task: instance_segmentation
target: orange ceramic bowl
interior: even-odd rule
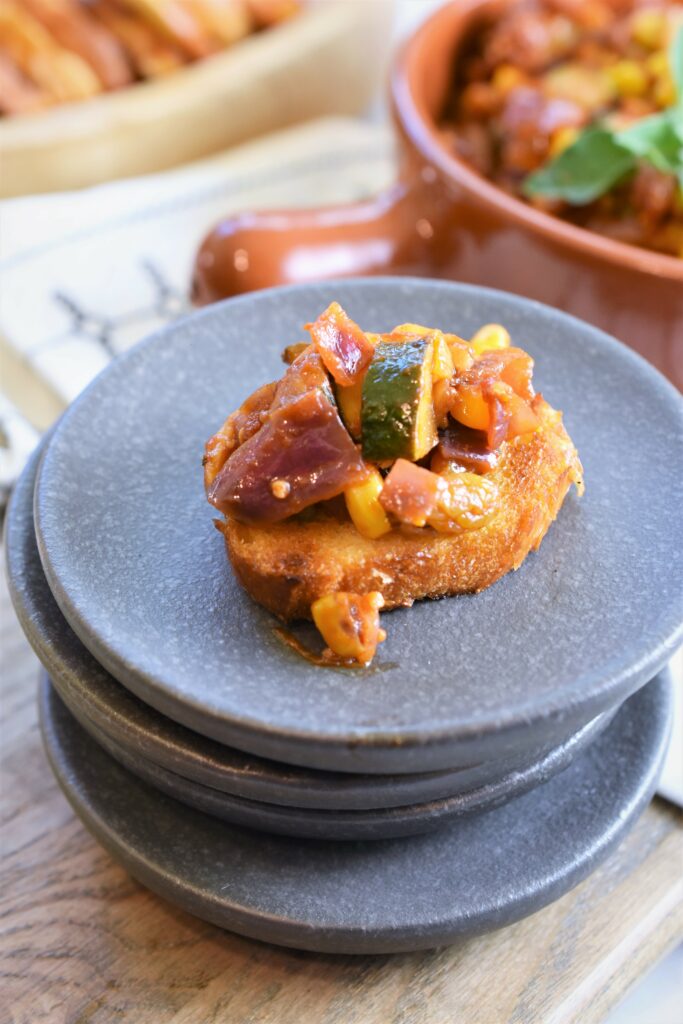
[[[683,388],[683,260],[614,241],[539,211],[497,188],[442,144],[439,122],[460,48],[481,22],[502,8],[501,0],[463,0],[443,6],[416,31],[396,58],[391,84],[393,108],[402,143],[403,160],[399,182],[383,195],[366,202],[329,209],[241,215],[220,223],[204,241],[197,257],[193,287],[195,301],[204,303],[253,289],[295,280],[290,268],[297,267],[296,280],[319,278],[318,266],[330,267],[330,276],[337,276],[333,252],[343,250],[343,266],[357,274],[418,273],[492,286],[547,303],[596,324],[636,349]]]

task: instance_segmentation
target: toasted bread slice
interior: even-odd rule
[[[445,535],[428,527],[410,532],[397,529],[372,541],[361,536],[350,521],[341,522],[331,517],[308,521],[293,519],[272,525],[254,526],[227,519],[216,523],[224,534],[228,555],[238,579],[252,598],[285,621],[310,617],[311,604],[325,594],[343,590],[357,593],[382,592],[386,608],[410,605],[416,600],[483,590],[512,569],[519,568],[529,551],[537,547],[554,520],[572,483],[581,488],[581,468],[575,448],[563,426],[560,415],[544,403],[540,406],[541,427],[504,444],[497,467],[488,475],[500,488],[500,510],[492,521],[480,529]]]

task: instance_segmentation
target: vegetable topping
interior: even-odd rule
[[[345,499],[348,512],[359,533],[368,538],[375,539],[391,530],[392,526],[383,508],[380,500],[384,486],[384,481],[379,470],[372,468],[365,480],[353,485],[345,490]]]
[[[436,508],[439,497],[446,485],[440,476],[404,459],[399,459],[395,463],[385,480],[380,499],[382,505],[386,511],[394,515],[400,522],[417,527],[424,527],[429,517]]]
[[[320,355],[328,371],[336,382],[343,386],[354,384],[362,374],[373,357],[374,347],[366,335],[346,314],[338,302],[333,302],[314,323],[306,325],[306,329],[310,332],[313,343]]]
[[[277,388],[272,406],[262,427],[233,453],[215,478],[208,491],[209,501],[225,514],[246,522],[260,523],[280,521],[313,504],[337,496],[347,486],[364,478],[368,470],[340,418],[319,358],[314,353],[305,353],[296,359]]]
[[[374,540],[397,526],[477,529],[491,513],[491,493],[485,492],[486,515],[449,516],[454,494],[469,488],[474,505],[482,501],[482,489],[471,474],[484,475],[496,467],[501,444],[539,428],[532,383],[533,361],[522,349],[510,345],[510,336],[503,326],[491,323],[479,329],[470,341],[416,324],[401,324],[385,335],[366,335],[335,302],[309,327],[313,344],[291,346],[285,351],[290,364],[280,381],[259,387],[208,442],[204,462],[208,500],[227,515],[248,523],[276,523],[343,494],[348,516],[362,535]],[[431,454],[430,469],[416,464]]]
[[[437,437],[432,393],[434,350],[434,344],[430,334],[420,338],[383,341],[378,344],[364,379],[361,412],[363,456],[370,461],[386,463],[402,457],[416,461],[423,457],[436,445]]]
[[[249,396],[238,410],[230,415],[218,433],[207,442],[205,455],[203,461],[204,467],[205,487],[209,488],[231,454],[242,444],[258,431],[272,404],[278,385],[274,382],[262,386]]]
[[[498,491],[495,485],[477,475],[449,466],[438,474],[403,460],[397,460],[386,479],[380,499],[383,507],[401,522],[414,527],[430,526],[439,532],[456,532],[460,530],[480,528],[492,519],[497,510]]]
[[[337,592],[324,596],[313,603],[311,610],[315,624],[329,648],[325,653],[330,661],[350,661],[365,665],[372,661],[378,644],[386,639],[386,633],[379,626],[379,611],[385,602],[380,592],[374,591],[365,595],[343,592]]]
[[[484,529],[500,512],[500,498],[496,470],[508,444],[524,443],[524,437],[537,431],[548,408],[532,387],[533,360],[521,349],[510,345],[510,336],[502,325],[486,324],[470,340],[415,324],[402,324],[387,334],[367,335],[335,302],[309,327],[312,344],[291,346],[286,351],[288,366],[282,378],[255,391],[207,443],[204,465],[208,501],[227,516],[247,524],[273,524],[305,512],[308,523],[318,517],[347,518],[362,537],[378,542],[393,530],[431,530],[445,534]],[[311,612],[330,649],[341,659],[367,663],[384,636],[379,627],[380,594],[330,593],[314,603]]]
[[[440,468],[444,468],[447,463],[454,462],[468,471],[483,474],[487,473],[494,469],[498,461],[498,453],[494,450],[489,449],[486,435],[480,431],[470,429],[456,422],[452,422],[441,434],[437,453],[432,459],[432,468],[438,472]],[[435,464],[436,457],[440,457],[440,461]]]

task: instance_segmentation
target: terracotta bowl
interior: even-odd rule
[[[501,8],[501,2],[470,0],[446,5],[429,18],[409,40],[396,59],[391,80],[393,110],[403,147],[400,180],[388,191],[368,201],[334,208],[242,214],[221,222],[204,241],[197,256],[192,293],[198,304],[277,284],[350,274],[416,273],[493,286],[545,302],[598,325],[632,346],[683,388],[683,261],[611,240],[538,211],[492,184],[442,145],[438,122],[460,47],[482,20]]]

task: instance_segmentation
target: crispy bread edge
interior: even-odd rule
[[[580,468],[577,453],[557,414],[548,407],[541,430],[509,442],[492,477],[501,491],[501,510],[494,520],[482,529],[447,535],[424,529],[413,533],[397,530],[374,541],[362,537],[351,523],[331,520],[309,522],[291,521],[265,526],[248,525],[227,519],[216,524],[224,535],[228,556],[239,581],[252,598],[285,621],[309,617],[312,602],[327,593],[339,590],[366,593],[374,589],[383,593],[386,608],[410,605],[416,600],[483,590],[509,571],[520,566],[531,549],[537,548],[559,511],[570,485],[578,479]]]

